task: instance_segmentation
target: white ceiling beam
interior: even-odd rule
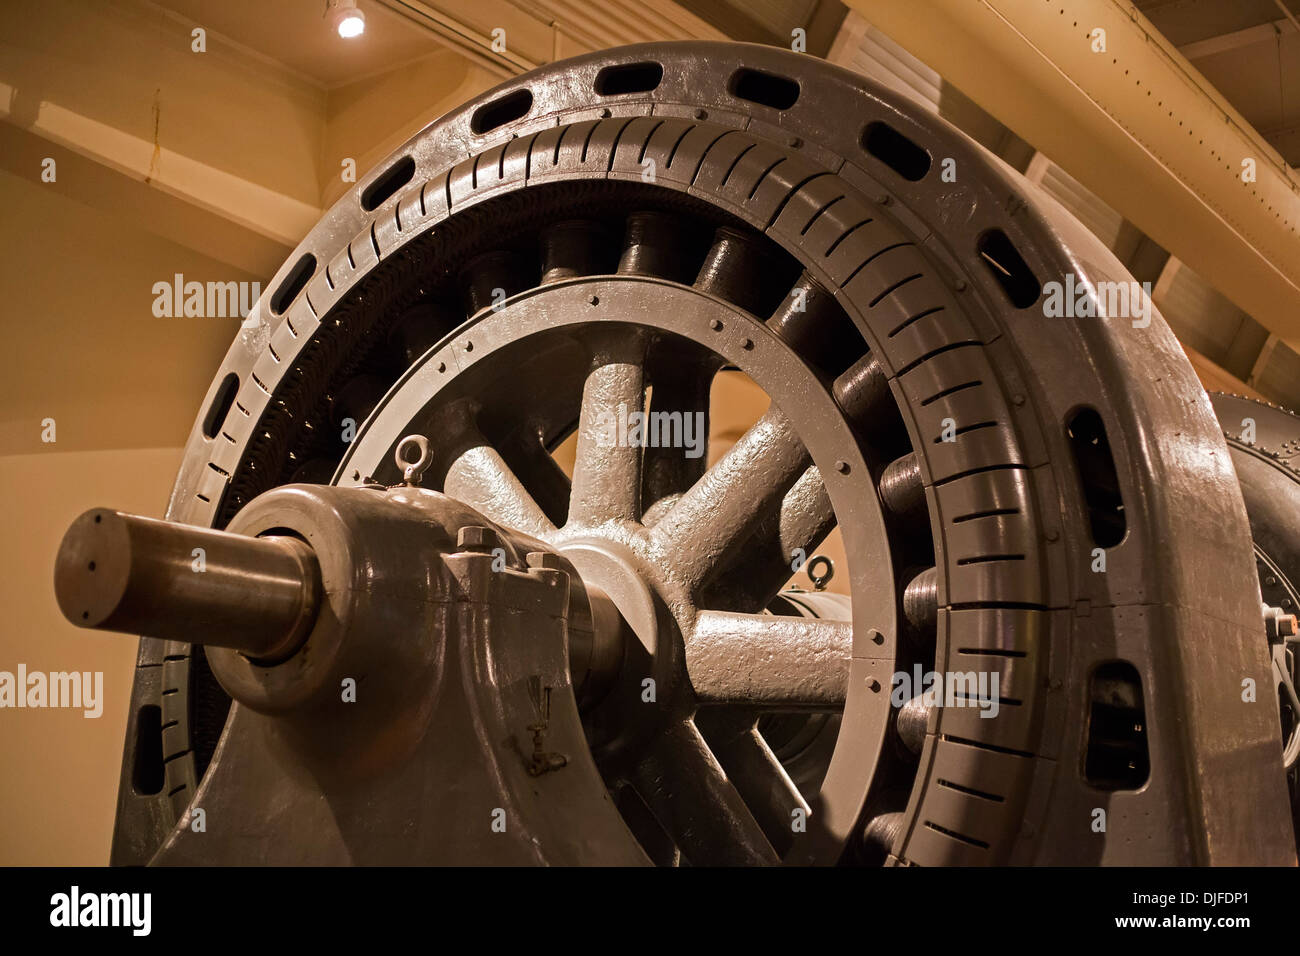
[[[52,102],[40,102],[31,121],[21,124],[25,130],[134,179],[186,200],[291,249],[320,217],[320,208],[160,145]],[[19,91],[0,82],[0,120],[12,120]]]
[[[63,148],[122,176],[230,222],[247,234],[291,250],[320,217],[317,165],[324,136],[326,92],[291,71],[209,30],[202,51],[195,51],[191,24],[141,0],[104,4],[79,0],[53,0],[10,15],[10,29],[0,41],[0,120],[51,144],[51,153]]]

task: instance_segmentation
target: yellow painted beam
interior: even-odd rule
[[[852,7],[1055,162],[1291,346],[1300,346],[1300,185],[1280,157],[1131,4],[1117,0],[847,0]],[[1253,160],[1254,182],[1243,181],[1244,160]]]

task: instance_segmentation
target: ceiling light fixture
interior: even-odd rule
[[[361,35],[365,28],[365,19],[364,12],[357,7],[356,0],[327,0],[326,14],[332,26],[341,38],[353,38]]]

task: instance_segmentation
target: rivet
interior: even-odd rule
[[[723,324],[721,320],[715,318],[710,320],[709,324],[710,328],[714,331],[721,331],[723,327]]]
[[[848,462],[844,460],[838,460],[835,464],[835,468],[838,473],[847,475],[850,471],[850,466]]]

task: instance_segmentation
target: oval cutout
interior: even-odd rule
[[[905,179],[915,182],[921,180],[930,171],[932,159],[928,151],[888,124],[880,121],[875,121],[868,124],[863,134],[862,141],[863,148],[871,155],[878,159]]]
[[[231,372],[224,377],[215,394],[203,421],[202,428],[204,436],[208,439],[215,438],[233,403],[239,386],[239,376],[235,373]]]
[[[1142,681],[1138,670],[1127,660],[1113,660],[1101,664],[1094,670],[1090,684],[1090,702],[1084,772],[1087,783],[1102,791],[1139,790],[1150,777],[1150,760]]]
[[[515,91],[481,106],[473,113],[470,123],[471,131],[476,135],[483,135],[524,116],[532,109],[533,98],[530,90],[523,88]]]
[[[648,92],[657,88],[662,81],[663,67],[660,63],[651,61],[608,66],[600,70],[594,81],[594,91],[601,96],[609,96]]]
[[[415,171],[415,163],[412,157],[406,156],[391,166],[372,182],[362,193],[360,202],[363,209],[368,212],[376,209],[412,179]]]
[[[1042,293],[1041,285],[1009,238],[999,229],[991,229],[982,234],[977,241],[977,251],[988,270],[1002,288],[1010,302],[1017,308],[1027,308],[1035,304]]]
[[[290,271],[271,298],[270,302],[272,312],[277,315],[282,314],[305,286],[314,273],[316,266],[316,259],[312,254],[308,253],[302,256]]]
[[[799,84],[793,79],[745,67],[733,72],[729,82],[729,91],[735,97],[779,110],[786,110],[793,106],[798,99],[800,92]]]
[[[1108,549],[1118,545],[1126,535],[1126,514],[1113,454],[1110,448],[1104,423],[1098,412],[1088,406],[1077,410],[1066,422],[1066,429],[1088,512],[1091,538],[1096,547]]]
[[[162,749],[162,733],[161,708],[156,705],[145,705],[138,710],[135,726],[135,745],[132,760],[131,786],[134,794],[141,796],[152,796],[161,792],[165,782],[165,770]]]

